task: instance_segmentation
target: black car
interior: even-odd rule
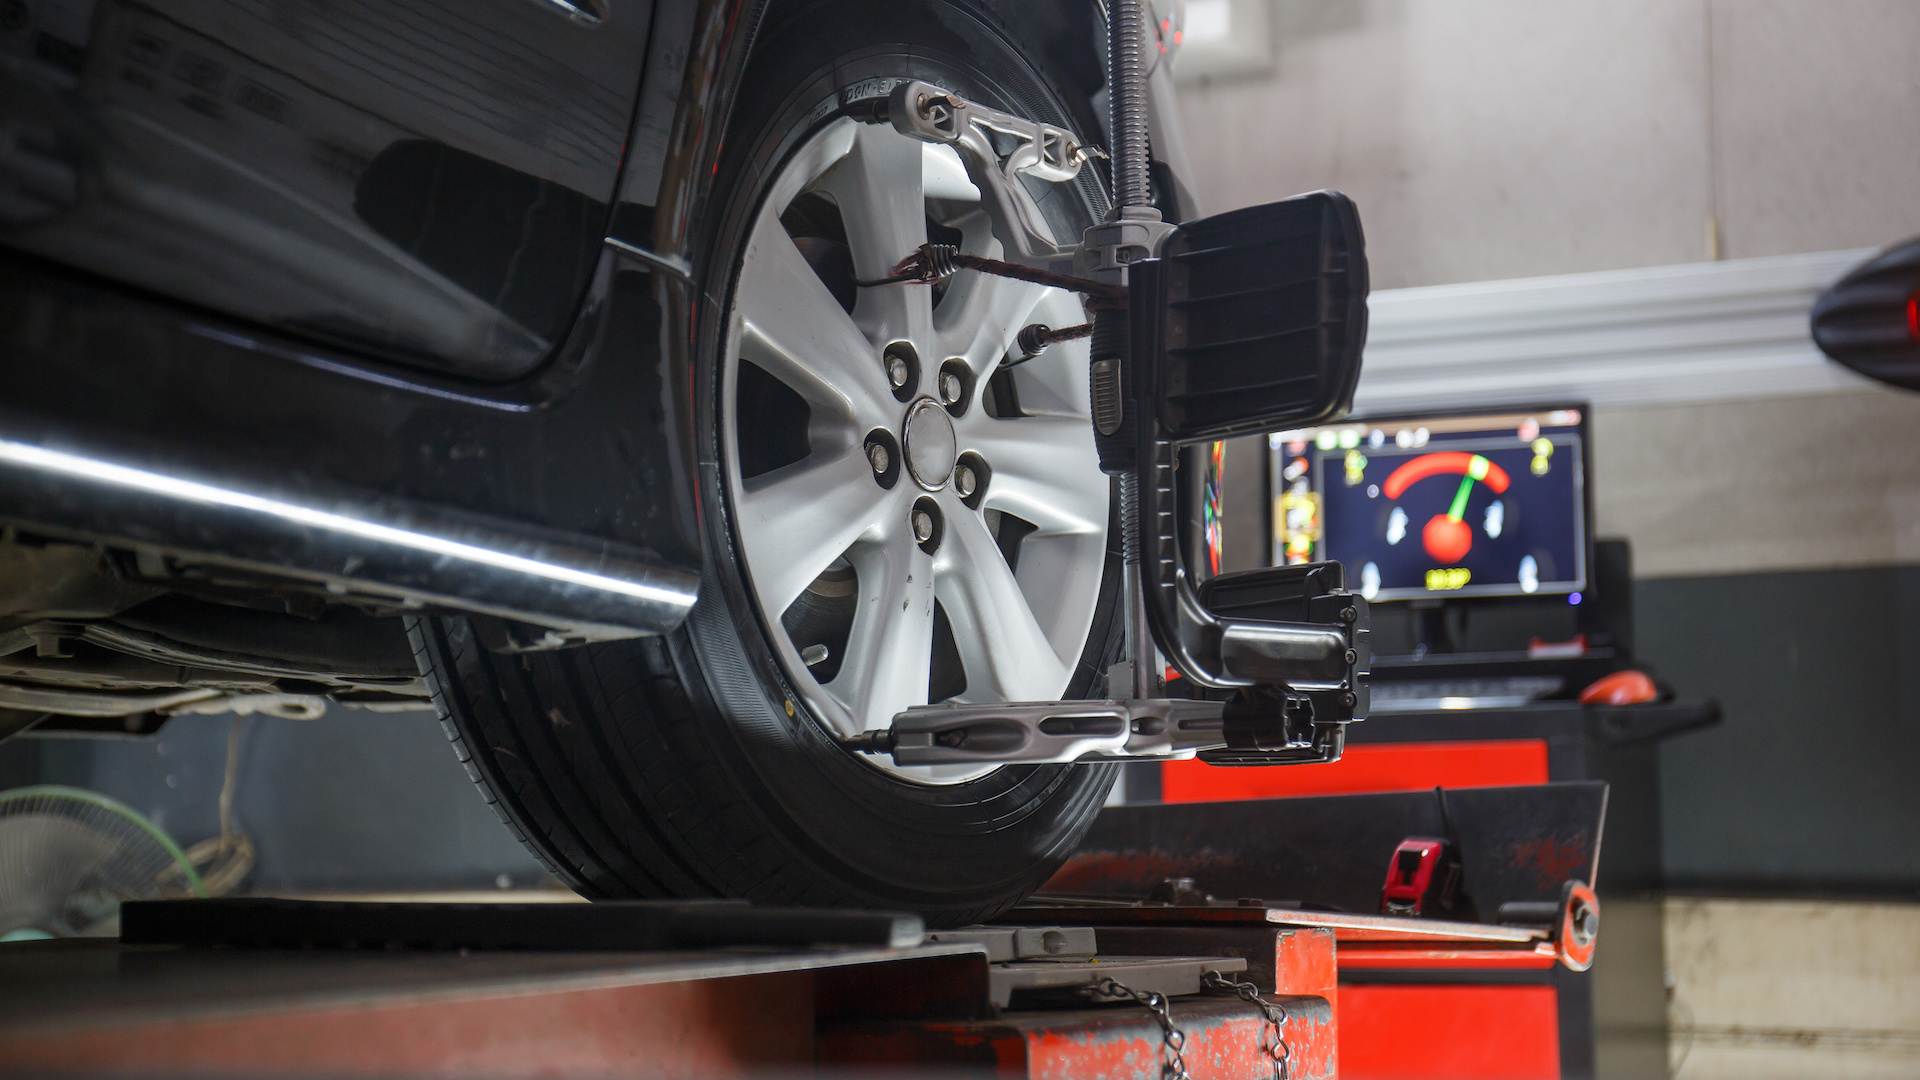
[[[178,712],[438,709],[457,754],[500,815],[568,885],[591,897],[739,896],[774,902],[910,907],[948,924],[997,912],[1045,880],[1106,798],[1112,764],[904,765],[847,748],[914,704],[1098,698],[1123,650],[1120,544],[1089,418],[1088,341],[1033,336],[1089,322],[1082,295],[1002,275],[902,276],[899,265],[926,244],[1057,273],[1106,209],[1104,4],[949,0],[406,0],[8,0],[0,5],[0,540],[0,735],[30,728],[146,731]],[[911,137],[885,105],[910,83],[936,122],[944,101],[984,117],[971,142]],[[1154,196],[1172,221],[1184,216],[1180,171],[1155,162]]]

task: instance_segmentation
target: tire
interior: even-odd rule
[[[416,619],[412,640],[457,753],[497,813],[561,880],[590,898],[741,896],[761,903],[913,909],[937,926],[982,921],[1023,899],[1057,870],[1096,815],[1118,770],[1112,765],[1003,766],[976,774],[938,776],[897,769],[839,746],[848,726],[884,726],[836,703],[840,677],[807,667],[799,649],[831,638],[834,669],[863,672],[859,641],[895,641],[862,613],[891,603],[836,616],[829,578],[842,574],[859,600],[890,587],[873,551],[896,551],[908,493],[942,513],[943,570],[921,576],[933,636],[922,700],[1057,679],[1047,697],[1104,695],[1106,669],[1122,649],[1115,603],[1121,572],[1106,480],[1064,419],[1059,460],[1075,480],[1081,526],[1038,527],[990,504],[1022,490],[1014,471],[984,481],[977,507],[964,505],[953,481],[935,491],[881,489],[870,471],[837,488],[873,502],[888,525],[849,546],[790,606],[769,616],[766,585],[785,557],[754,557],[768,531],[753,523],[748,480],[848,450],[817,438],[819,409],[801,409],[800,450],[755,411],[778,418],[797,392],[743,357],[747,307],[762,295],[745,271],[766,247],[752,242],[769,191],[849,129],[839,107],[909,77],[927,80],[1004,110],[1089,131],[1095,122],[1067,108],[1038,66],[989,19],[957,4],[834,0],[768,16],[736,103],[702,237],[708,302],[695,349],[702,458],[701,493],[707,554],[699,601],[684,627],[671,635],[511,656],[486,651],[466,618]],[[1060,669],[1022,676],[996,647],[968,570],[1018,583],[1029,609],[1036,589],[1071,599],[1043,629]],[[965,401],[1016,431],[1040,432],[1016,404],[1023,385],[1039,397],[1086,409],[1085,343],[1009,373],[988,365]],[[849,252],[810,258],[820,285],[852,305],[848,258],[876,278],[854,200],[835,200]],[[1084,228],[1105,208],[1092,174],[1052,189],[1041,205],[1056,232]],[[1058,567],[1044,586],[1017,576],[1015,554],[1032,544]],[[937,301],[965,315],[991,308],[956,277]],[[869,673],[858,698],[876,718],[903,704],[872,688],[892,677]],[[966,559],[978,550],[987,530],[1003,563]],[[819,256],[811,234],[788,241]]]

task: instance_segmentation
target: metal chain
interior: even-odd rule
[[[1250,982],[1233,980],[1215,970],[1202,975],[1202,985],[1207,988],[1232,991],[1244,1001],[1254,1004],[1262,1013],[1270,1030],[1270,1042],[1264,1036],[1262,1049],[1271,1059],[1274,1080],[1287,1080],[1290,1057],[1290,1049],[1284,1039],[1283,1026],[1288,1017],[1285,1007],[1262,996],[1256,985]]]
[[[1139,991],[1119,983],[1111,978],[1105,978],[1099,983],[1086,988],[1086,992],[1104,997],[1129,999],[1147,1008],[1161,1027],[1163,1034],[1163,1050],[1160,1074],[1161,1080],[1192,1080],[1183,1056],[1187,1035],[1173,1022],[1167,997],[1158,991]]]

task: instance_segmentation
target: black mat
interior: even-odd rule
[[[224,898],[197,900],[130,901],[121,906],[121,941],[126,944],[345,949],[496,949],[645,951],[755,945],[768,946],[838,945],[895,948],[920,945],[925,927],[919,915],[859,910],[755,907],[743,901],[646,901],[583,903],[438,903],[310,901],[265,898]]]

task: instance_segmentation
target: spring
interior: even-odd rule
[[[919,274],[922,280],[933,281],[943,280],[956,272],[958,268],[955,261],[956,257],[959,253],[956,245],[927,243],[920,248],[918,255],[918,264]]]

